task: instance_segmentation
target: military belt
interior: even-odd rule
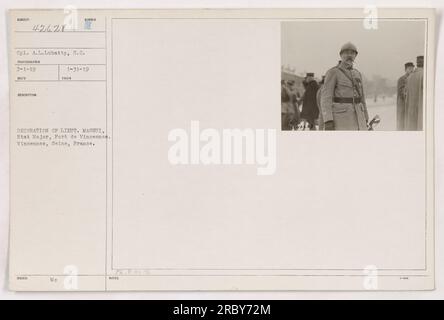
[[[353,104],[357,103],[361,103],[361,97],[333,97],[333,102],[338,103],[353,103]]]

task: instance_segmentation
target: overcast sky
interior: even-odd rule
[[[296,69],[296,73],[303,72],[314,72],[316,77],[320,78],[327,70],[335,65],[340,58],[339,53],[340,47],[349,40],[356,45],[359,53],[355,62],[355,67],[369,79],[374,75],[379,75],[387,78],[391,82],[399,78],[404,73],[404,63],[410,61],[416,64],[416,56],[424,54],[425,42],[425,21],[379,21],[377,30],[368,30],[363,27],[362,19],[358,21],[317,21],[285,22],[281,23],[282,51],[282,65],[290,65]]]

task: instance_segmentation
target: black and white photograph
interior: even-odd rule
[[[371,24],[362,19],[345,20],[287,21],[281,23],[281,127],[282,131],[301,130],[406,131],[423,131],[424,95],[424,65],[426,21],[403,19],[395,20],[375,20]]]

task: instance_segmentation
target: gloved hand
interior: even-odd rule
[[[328,131],[333,130],[334,130],[334,122],[332,121],[328,121],[324,123],[324,130]]]

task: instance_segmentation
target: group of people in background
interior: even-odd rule
[[[306,129],[315,130],[315,125],[319,116],[319,110],[317,97],[321,83],[318,83],[314,78],[314,73],[307,73],[303,83],[304,89],[304,94],[301,96],[294,86],[295,84],[294,80],[281,80],[281,110],[282,130],[295,130]]]
[[[398,79],[397,86],[397,130],[400,131],[406,130],[407,131],[422,130],[423,118],[423,76],[424,56],[417,56],[416,66],[411,62],[405,63],[405,74]]]

